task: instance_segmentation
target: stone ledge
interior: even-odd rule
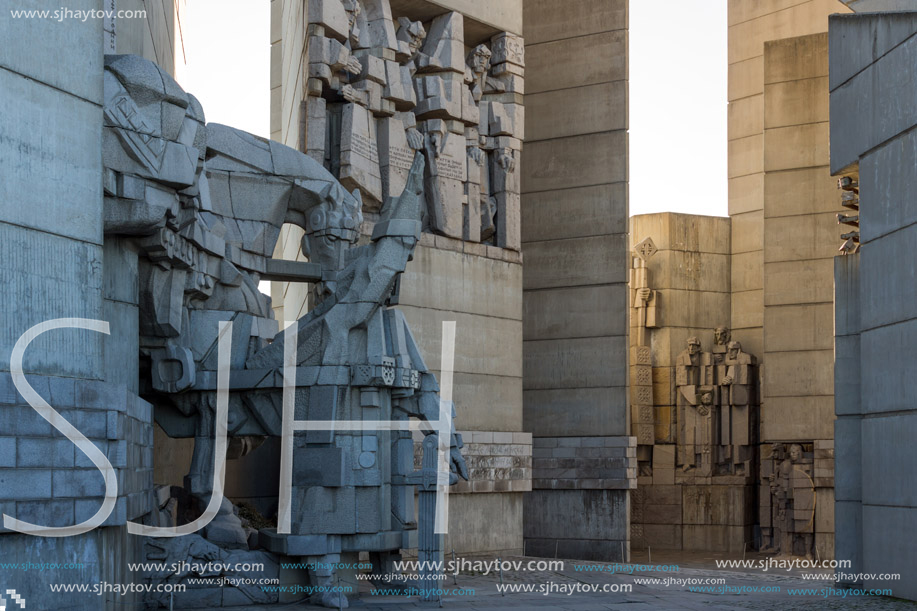
[[[534,489],[570,490],[603,489],[636,489],[637,483],[636,438],[624,436],[596,436],[592,437],[537,437],[533,439],[533,478],[532,485]]]

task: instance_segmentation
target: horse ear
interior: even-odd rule
[[[352,195],[359,205],[360,210],[362,210],[363,205],[362,196],[360,190],[357,188],[355,188],[352,193]]]
[[[327,182],[321,190],[319,194],[322,200],[327,200],[332,190],[336,183],[331,182]]]

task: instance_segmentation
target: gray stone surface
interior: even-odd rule
[[[532,143],[527,146],[522,171],[522,193],[529,193],[587,186],[604,183],[626,182],[627,172],[626,157],[624,153],[626,133],[622,130],[567,137]]]
[[[526,552],[535,555],[554,556],[553,547],[558,546],[557,556],[573,555],[587,559],[619,561],[622,541],[626,550],[628,546],[629,532],[625,525],[628,521],[623,519],[629,511],[629,502],[626,490],[534,490],[529,496],[530,502],[525,505],[525,527],[526,539],[534,548]],[[572,511],[586,519],[577,522],[574,529],[568,517]],[[601,509],[588,512],[588,508],[596,506]],[[544,546],[548,549],[535,550],[534,546]],[[561,552],[561,545],[568,549]]]
[[[912,127],[917,121],[917,112],[909,101],[914,97],[917,84],[911,79],[902,79],[899,75],[907,73],[913,65],[913,59],[917,49],[917,39],[912,36],[858,72],[855,77],[832,87],[831,108],[831,140],[832,144],[831,169],[835,174],[854,163],[869,150]],[[913,29],[913,16],[851,16],[847,19],[859,19],[860,28],[868,27],[863,20],[881,19],[883,32]],[[873,44],[868,50],[860,51],[868,57],[880,38],[877,30],[862,39]],[[844,44],[841,40],[835,40],[831,46]],[[888,26],[895,21],[899,21],[894,29]]]
[[[913,530],[906,525],[912,521],[917,501],[909,488],[894,484],[914,475],[914,456],[903,451],[917,421],[908,385],[908,363],[917,315],[909,303],[911,265],[900,249],[911,247],[916,219],[906,197],[913,174],[914,142],[910,131],[917,112],[914,97],[906,92],[913,84],[917,24],[913,14],[890,13],[832,17],[830,34],[832,49],[848,46],[831,57],[832,171],[850,172],[859,182],[862,251],[839,260],[835,266],[836,336],[837,367],[834,391],[838,394],[835,436],[837,463],[836,552],[849,558],[865,573],[913,570],[917,563],[913,553]],[[917,592],[909,582],[889,583],[896,597],[917,598]],[[863,587],[876,587],[877,580],[865,579]]]
[[[917,517],[917,510],[912,506],[882,506],[863,502],[862,531],[863,543],[862,554],[864,570],[870,574],[880,575],[886,573],[899,572],[903,575],[909,568],[915,566],[914,548],[916,535],[910,526]],[[868,588],[890,588],[894,596],[912,600],[917,599],[917,589],[912,581],[904,579],[894,582],[877,579],[865,579],[863,585]]]
[[[916,15],[903,10],[897,14],[880,16],[858,15],[838,15],[833,17],[830,30],[832,45],[832,50],[829,58],[830,66],[830,90],[835,89],[881,58],[894,48],[914,34]]]
[[[627,250],[625,234],[610,234],[601,236],[553,240],[526,244],[526,269],[523,279],[524,290],[589,285],[622,283],[626,282],[626,264]]]
[[[584,36],[570,36],[539,44],[529,44],[527,50],[529,71],[527,94],[626,79],[626,30],[611,21],[610,26],[619,26],[604,31]],[[616,8],[613,3],[602,7],[600,14],[615,14]]]
[[[18,203],[5,208],[3,221],[95,244],[102,244],[99,214],[101,162],[97,157],[84,154],[87,149],[100,146],[98,126],[101,119],[99,106],[42,82],[25,78],[7,70],[0,69],[0,86],[11,99],[21,99],[24,103],[10,105],[0,124],[5,143],[0,148],[0,159],[11,172],[0,188],[0,196],[5,201]],[[17,37],[31,24],[47,21],[39,19],[6,19],[1,27],[14,29]],[[3,38],[11,43],[9,49],[18,48],[13,42],[13,31]],[[32,163],[32,155],[39,155],[45,162],[38,164]],[[89,99],[97,101],[100,94],[94,91]],[[99,87],[81,82],[80,87]],[[89,33],[89,27],[79,35]],[[60,62],[49,62],[49,67]]]
[[[575,339],[526,341],[524,347],[524,389],[529,390],[571,388],[609,387],[626,385],[625,373],[618,368],[611,368],[606,365],[610,354],[622,358],[626,353],[625,341],[621,337],[609,336]]]
[[[4,326],[0,340],[0,369],[8,371],[11,349],[22,334],[33,325],[55,318],[76,317],[99,319],[101,315],[102,252],[99,246],[0,222],[0,257],[4,262],[0,275],[0,282],[9,289],[3,293],[7,311],[20,313],[12,324]],[[24,359],[25,371],[30,372],[93,377],[98,376],[102,363],[102,334],[83,330],[56,330],[41,335],[30,344]],[[55,275],[47,275],[45,270],[57,270]]]
[[[621,2],[580,2],[562,6],[538,0],[524,3],[526,26],[528,141],[524,149],[521,178],[524,256],[523,377],[524,427],[533,432],[536,445],[557,437],[622,436],[630,435],[627,399],[627,314],[630,296],[626,289],[629,243],[627,237],[626,88],[620,85],[627,79],[626,8]],[[539,457],[542,474],[533,473],[533,492],[526,499],[524,525],[527,554],[567,554],[592,558],[627,558],[630,515],[625,509],[637,469],[595,467],[597,448],[563,446]],[[562,535],[553,530],[563,514],[583,516]],[[593,526],[606,530],[604,541],[589,529]],[[611,492],[617,495],[613,512],[608,504]]]
[[[628,431],[626,409],[621,408],[626,404],[627,387],[623,385],[611,387],[578,388],[535,390],[527,389],[523,391],[524,403],[524,428],[549,436],[564,435],[627,435]],[[564,414],[564,420],[557,419],[558,413]]]
[[[567,288],[560,290],[548,290],[532,291],[528,294],[524,303],[523,322],[523,334],[530,337],[537,336],[543,339],[563,339],[611,335],[625,335],[627,321],[622,317],[608,316],[604,309],[615,304],[621,308],[627,307],[628,292],[626,286],[621,284]],[[557,316],[560,311],[568,312],[563,316]]]
[[[917,222],[917,207],[910,198],[906,197],[908,187],[917,176],[917,136],[913,130],[896,136],[862,158],[859,168],[862,184],[860,194],[861,200],[875,202],[875,208],[867,213],[871,221],[863,225],[862,241],[868,241]]]
[[[616,183],[526,194],[523,201],[522,234],[524,242],[536,242],[544,240],[621,233],[627,232],[627,195],[626,183]],[[557,215],[557,208],[561,204],[569,214]]]
[[[7,51],[0,62],[8,77],[14,72],[64,92],[72,98],[71,104],[79,98],[97,105],[102,102],[102,19],[89,19],[85,21],[76,17],[65,19],[14,18],[9,17],[0,26],[0,37],[8,43]],[[102,8],[97,0],[80,0],[66,7],[75,13]],[[74,55],[69,63],[58,61],[61,48],[74,49]],[[33,44],[37,40],[53,40],[58,41],[53,47]]]

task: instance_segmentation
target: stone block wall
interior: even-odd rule
[[[451,494],[462,494],[474,492],[528,492],[532,487],[533,450],[531,433],[467,431],[462,433],[465,444],[464,454],[470,477],[468,481],[459,481],[451,490]],[[421,465],[422,449],[419,444],[415,444],[415,465]]]
[[[0,528],[0,548],[5,563],[81,561],[81,568],[36,571],[0,570],[0,584],[23,595],[30,608],[118,608],[139,602],[133,595],[123,597],[50,593],[48,583],[134,583],[126,563],[140,561],[142,539],[127,534],[125,524],[149,513],[153,479],[152,407],[137,396],[137,334],[136,257],[125,244],[103,241],[102,142],[103,52],[133,52],[157,60],[170,71],[174,68],[175,16],[180,8],[173,3],[109,2],[90,0],[68,5],[69,10],[147,10],[146,19],[102,20],[0,19],[0,34],[6,49],[0,61],[0,86],[7,109],[0,117],[0,156],[5,170],[0,193],[0,280],[5,288],[0,306],[7,315],[0,336],[0,511],[11,517],[46,526],[68,526],[88,519],[102,505],[104,479],[87,457],[29,406],[13,385],[10,371],[12,346],[29,327],[53,319],[75,317],[109,321],[110,335],[82,330],[53,330],[38,337],[25,352],[24,369],[33,388],[106,455],[116,471],[119,493],[114,511],[102,527],[76,537],[48,538],[19,534]]]
[[[830,37],[831,172],[858,180],[861,252],[836,259],[835,421],[837,557],[853,561],[852,573],[901,573],[901,581],[863,580],[862,588],[891,588],[896,597],[917,599],[917,586],[907,578],[917,567],[914,550],[917,545],[917,493],[907,484],[917,471],[917,455],[912,451],[917,419],[911,387],[913,371],[912,347],[917,339],[917,296],[914,283],[915,261],[907,254],[917,239],[917,207],[912,193],[917,175],[917,85],[913,76],[917,58],[917,12],[841,16],[831,17]]]
[[[533,487],[544,490],[599,489],[632,489],[636,487],[636,450],[629,440],[616,436],[603,437],[535,437],[533,449]]]
[[[764,210],[763,214],[764,292],[764,341],[761,428],[762,454],[770,451],[765,445],[776,442],[802,442],[818,464],[828,459],[819,455],[831,450],[833,440],[834,388],[832,331],[834,323],[833,292],[833,257],[838,254],[838,238],[844,227],[837,224],[837,213],[842,210],[836,182],[828,167],[828,35],[822,33],[765,42],[764,51]],[[828,476],[825,467],[816,465],[823,477],[815,475],[816,509],[816,555],[834,558],[833,515],[833,465]],[[767,500],[762,489],[761,504]]]
[[[525,500],[526,554],[625,561],[629,552],[629,492],[633,484],[625,465],[617,465],[621,448],[633,448],[634,440],[628,437],[627,368],[627,3],[623,0],[582,0],[560,3],[549,0],[526,0],[522,6],[526,49],[526,144],[523,151],[522,186],[522,239],[525,261],[523,283],[523,400],[525,429],[533,433],[534,451],[547,451],[554,442],[552,454],[534,458],[533,490]]]
[[[762,355],[765,347],[765,316],[764,237],[766,161],[765,144],[765,120],[780,122],[778,105],[803,95],[803,91],[773,90],[768,105],[765,94],[765,42],[826,32],[830,13],[851,11],[837,0],[807,0],[799,2],[728,0],[728,60],[729,64],[728,107],[728,151],[729,215],[734,221],[732,246],[733,262],[731,278],[733,338],[741,342],[747,352]],[[815,124],[786,133],[799,137],[819,129]],[[809,65],[815,56],[786,56],[786,62],[799,60],[800,65]],[[827,139],[818,135],[820,148],[798,147],[797,151],[814,150],[826,151]],[[804,108],[816,112],[825,107],[812,104]],[[792,113],[797,106],[788,106],[787,110]],[[830,271],[823,277],[830,283]],[[807,167],[805,163],[790,167]],[[811,87],[812,83],[800,85]]]
[[[0,500],[6,515],[35,524],[49,526],[66,526],[84,521],[95,514],[102,502],[105,490],[102,474],[81,451],[40,416],[17,392],[9,372],[0,374]],[[104,453],[115,469],[118,485],[118,499],[113,512],[102,526],[121,526],[149,512],[149,495],[153,485],[152,406],[121,386],[98,381],[46,376],[29,376],[28,380],[34,389]],[[0,526],[0,532],[9,532]]]

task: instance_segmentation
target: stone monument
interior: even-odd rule
[[[367,213],[378,214],[386,197],[396,197],[404,187],[416,150],[424,154],[423,230],[466,241],[487,243],[514,250],[520,250],[518,161],[523,135],[523,43],[521,37],[501,32],[466,55],[463,16],[454,10],[433,18],[428,31],[420,22],[401,17],[395,22],[389,0],[309,0],[309,69],[305,150],[351,190],[359,189]]]
[[[811,560],[814,556],[814,534],[815,510],[817,494],[814,479],[814,462],[812,452],[805,452],[802,445],[797,443],[790,444],[788,449],[784,443],[775,443],[771,448],[771,456],[761,466],[762,482],[768,485],[768,495],[762,499],[762,505],[770,510],[761,512],[762,546],[764,550],[791,556],[804,556]]]
[[[194,455],[185,486],[191,497],[190,514],[209,504],[216,486],[214,467],[220,446],[215,410],[222,322],[231,320],[230,380],[226,429],[233,439],[231,458],[252,449],[266,436],[282,436],[295,421],[442,421],[438,382],[426,367],[403,315],[396,309],[398,281],[420,237],[425,158],[415,154],[402,195],[385,199],[369,244],[356,246],[362,219],[362,188],[349,194],[331,173],[306,154],[222,125],[206,124],[200,104],[153,63],[134,56],[106,56],[104,153],[105,233],[124,239],[125,256],[134,260],[140,298],[141,394],[154,405],[155,419],[170,436],[195,438]],[[148,558],[256,558],[304,557],[326,566],[364,551],[370,552],[378,574],[389,571],[401,549],[415,546],[412,535],[419,527],[425,555],[442,551],[432,525],[434,506],[430,498],[421,503],[421,515],[415,516],[412,485],[419,484],[426,493],[437,488],[436,464],[413,473],[413,442],[407,428],[353,429],[300,431],[290,435],[292,493],[288,535],[270,529],[253,538],[226,500],[202,534],[148,541]],[[280,334],[267,297],[257,290],[262,278],[316,283],[316,308]],[[291,223],[304,229],[303,249],[310,263],[271,260],[282,224]],[[219,587],[197,592],[196,601],[222,605],[274,602],[277,596],[242,587],[227,594]],[[331,568],[313,570],[314,585],[327,587],[313,598],[331,608],[348,604],[342,594],[331,591],[335,575]],[[284,411],[285,342],[295,340],[295,392],[291,414]],[[463,444],[453,425],[447,443],[452,482],[468,475],[460,449]],[[150,526],[175,526],[178,517],[153,511]],[[182,575],[149,575],[150,581],[178,581]],[[433,426],[422,429],[429,438],[437,438]]]
[[[685,472],[698,467],[697,474],[706,477],[713,475],[743,475],[752,473],[752,461],[757,427],[756,358],[741,351],[739,342],[715,343],[712,352],[702,352],[700,341],[695,337],[690,337],[687,348],[676,359],[676,383],[678,390],[679,447],[678,462]],[[715,332],[715,341],[724,342],[728,336],[728,329],[720,326]]]

